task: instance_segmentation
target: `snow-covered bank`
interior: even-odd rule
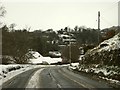
[[[60,58],[55,58],[47,57],[43,57],[42,55],[35,51],[33,51],[29,52],[33,55],[33,58],[30,59],[29,63],[34,64],[52,64],[60,62],[62,62],[62,59]]]
[[[62,61],[62,59],[60,58],[54,58],[48,57],[44,57],[40,54],[39,53],[34,51],[30,51],[29,54],[31,55],[31,59],[29,60],[29,64],[14,64],[4,65],[0,65],[0,87],[2,84],[3,83],[15,76],[21,73],[34,68],[43,67],[48,67],[50,66],[48,65],[53,66],[55,65],[49,65],[51,64],[57,63]],[[37,64],[46,64],[44,65],[35,65]],[[31,65],[32,64],[34,65]]]
[[[120,33],[118,33],[118,34],[114,36],[114,37],[104,41],[98,45],[98,46],[93,49],[89,50],[86,54],[85,52],[83,63],[90,64],[95,64],[108,65],[112,66],[112,65],[116,66],[120,66]]]
[[[7,81],[13,77],[28,70],[35,68],[41,67],[45,67],[45,65],[40,66],[42,65],[32,65],[26,64],[22,65],[18,64],[14,64],[10,65],[0,65],[1,70],[0,71],[0,87],[2,84],[3,83]]]
[[[90,74],[100,76],[98,77],[106,80],[110,82],[111,83],[117,84],[119,87],[120,89],[120,33],[118,33],[118,34],[114,36],[114,37],[104,41],[94,48],[92,49],[87,51],[84,56],[83,56],[79,62],[79,65],[72,67],[71,68],[80,72],[84,72]]]
[[[118,34],[114,36],[114,37],[104,41],[98,45],[99,46],[91,50],[93,51],[97,49],[98,49],[98,52],[105,51],[109,51],[113,50],[118,49],[120,48],[120,33],[118,33]]]
[[[88,74],[89,74],[94,77],[94,75],[99,77],[99,78],[107,81],[108,83],[113,84],[115,85],[112,85],[113,87],[120,88],[120,68],[116,66],[102,66],[102,67],[98,65],[94,65],[96,64],[90,66],[80,65],[69,66],[69,68],[76,71],[81,72]]]
[[[41,68],[49,67],[53,67],[56,65],[37,65],[23,64],[24,65],[18,64],[12,64],[8,65],[0,65],[0,88],[2,84],[3,83],[9,80],[15,76],[28,70],[36,68]],[[43,69],[39,69],[41,70]],[[36,75],[35,74],[35,76],[36,76]],[[34,77],[33,76],[33,78],[34,78]],[[31,83],[30,82],[30,84],[31,84]],[[29,85],[29,87],[30,87],[30,86]]]
[[[47,67],[53,67],[57,65],[34,65],[26,64],[22,65],[18,64],[13,64],[15,65],[0,65],[1,70],[0,73],[0,90],[2,88],[2,84],[6,82],[17,75],[22,73],[31,69],[37,68],[41,68],[37,70],[33,75],[29,81],[27,86],[25,87],[28,88],[40,88],[38,84],[39,84],[38,79],[39,81],[38,77],[39,79],[39,75],[41,72],[43,70]],[[61,65],[64,66],[69,66],[67,65]]]

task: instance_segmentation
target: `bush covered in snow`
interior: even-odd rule
[[[87,64],[94,64],[92,63],[96,64],[107,65],[111,66],[112,65],[119,66],[120,68],[120,49],[114,49],[116,50],[106,51],[96,52],[92,55],[93,54],[86,54],[85,56],[84,63]]]
[[[15,63],[15,59],[11,56],[4,55],[0,57],[2,61],[2,64],[8,64]]]
[[[119,85],[120,83],[119,80],[120,82],[120,33],[118,33],[118,34],[113,37],[113,38],[106,40],[101,43],[96,47],[93,49],[92,49],[85,53],[84,57],[80,62],[78,68],[76,68],[77,70],[91,74],[94,74],[100,76],[98,77],[102,77],[112,80],[117,80],[118,83],[119,81]]]
[[[120,81],[120,68],[117,66],[106,66],[108,65],[103,66],[94,64],[92,65],[93,64],[89,65],[80,65],[77,69],[77,70],[91,74],[95,74],[101,76],[101,77],[105,77],[109,79],[113,79],[118,80]]]
[[[9,65],[0,65],[1,70],[0,71],[0,76],[2,77],[6,77],[6,74],[12,71],[18,70],[22,68],[29,66],[27,65],[19,65],[15,64],[17,65],[13,64],[14,65],[11,64]]]
[[[89,50],[84,56],[84,58],[83,63],[86,64],[96,64],[107,65],[111,66],[112,65],[119,66],[120,68],[120,33],[118,34],[112,38],[108,40],[106,40],[99,45],[93,49]]]

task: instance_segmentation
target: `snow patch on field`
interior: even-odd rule
[[[60,62],[62,62],[62,58],[55,58],[47,57],[43,57],[42,55],[35,51],[31,51],[30,53],[34,56],[32,57],[34,58],[30,59],[29,63],[34,64],[52,64]]]

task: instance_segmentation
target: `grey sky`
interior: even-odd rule
[[[118,9],[118,24],[120,27],[120,2],[119,0]]]
[[[67,26],[71,27],[69,28],[73,28],[77,25],[80,26],[84,25],[87,27],[93,28],[97,28],[97,15],[98,11],[101,11],[101,28],[104,28],[118,25],[118,0],[96,0],[89,0],[89,3],[88,0],[79,0],[81,1],[75,0],[56,0],[58,1],[52,0],[48,1],[48,0],[26,0],[3,0],[2,2],[5,7],[7,11],[7,13],[4,19],[5,23],[8,25],[12,23],[16,23],[17,24],[16,28],[21,28],[21,29],[27,26],[31,26],[32,29],[41,29],[45,30],[49,28],[53,28],[54,30],[58,30]]]

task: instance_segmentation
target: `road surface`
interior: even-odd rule
[[[82,88],[82,90],[86,89],[86,88],[90,90],[95,90],[103,88],[104,89],[105,87],[105,90],[110,90],[110,87],[105,83],[99,81],[93,80],[91,78],[81,75],[74,73],[73,72],[69,70],[67,66],[55,66],[53,67],[45,67],[39,74],[39,79],[38,77],[39,83],[39,88],[56,88],[64,90],[66,88],[80,88],[78,89]],[[3,84],[3,89],[6,88],[26,88],[27,85],[30,79],[34,74],[37,70],[42,69],[40,68],[36,68],[38,69],[33,69],[22,73],[16,76],[8,81],[4,83]]]

